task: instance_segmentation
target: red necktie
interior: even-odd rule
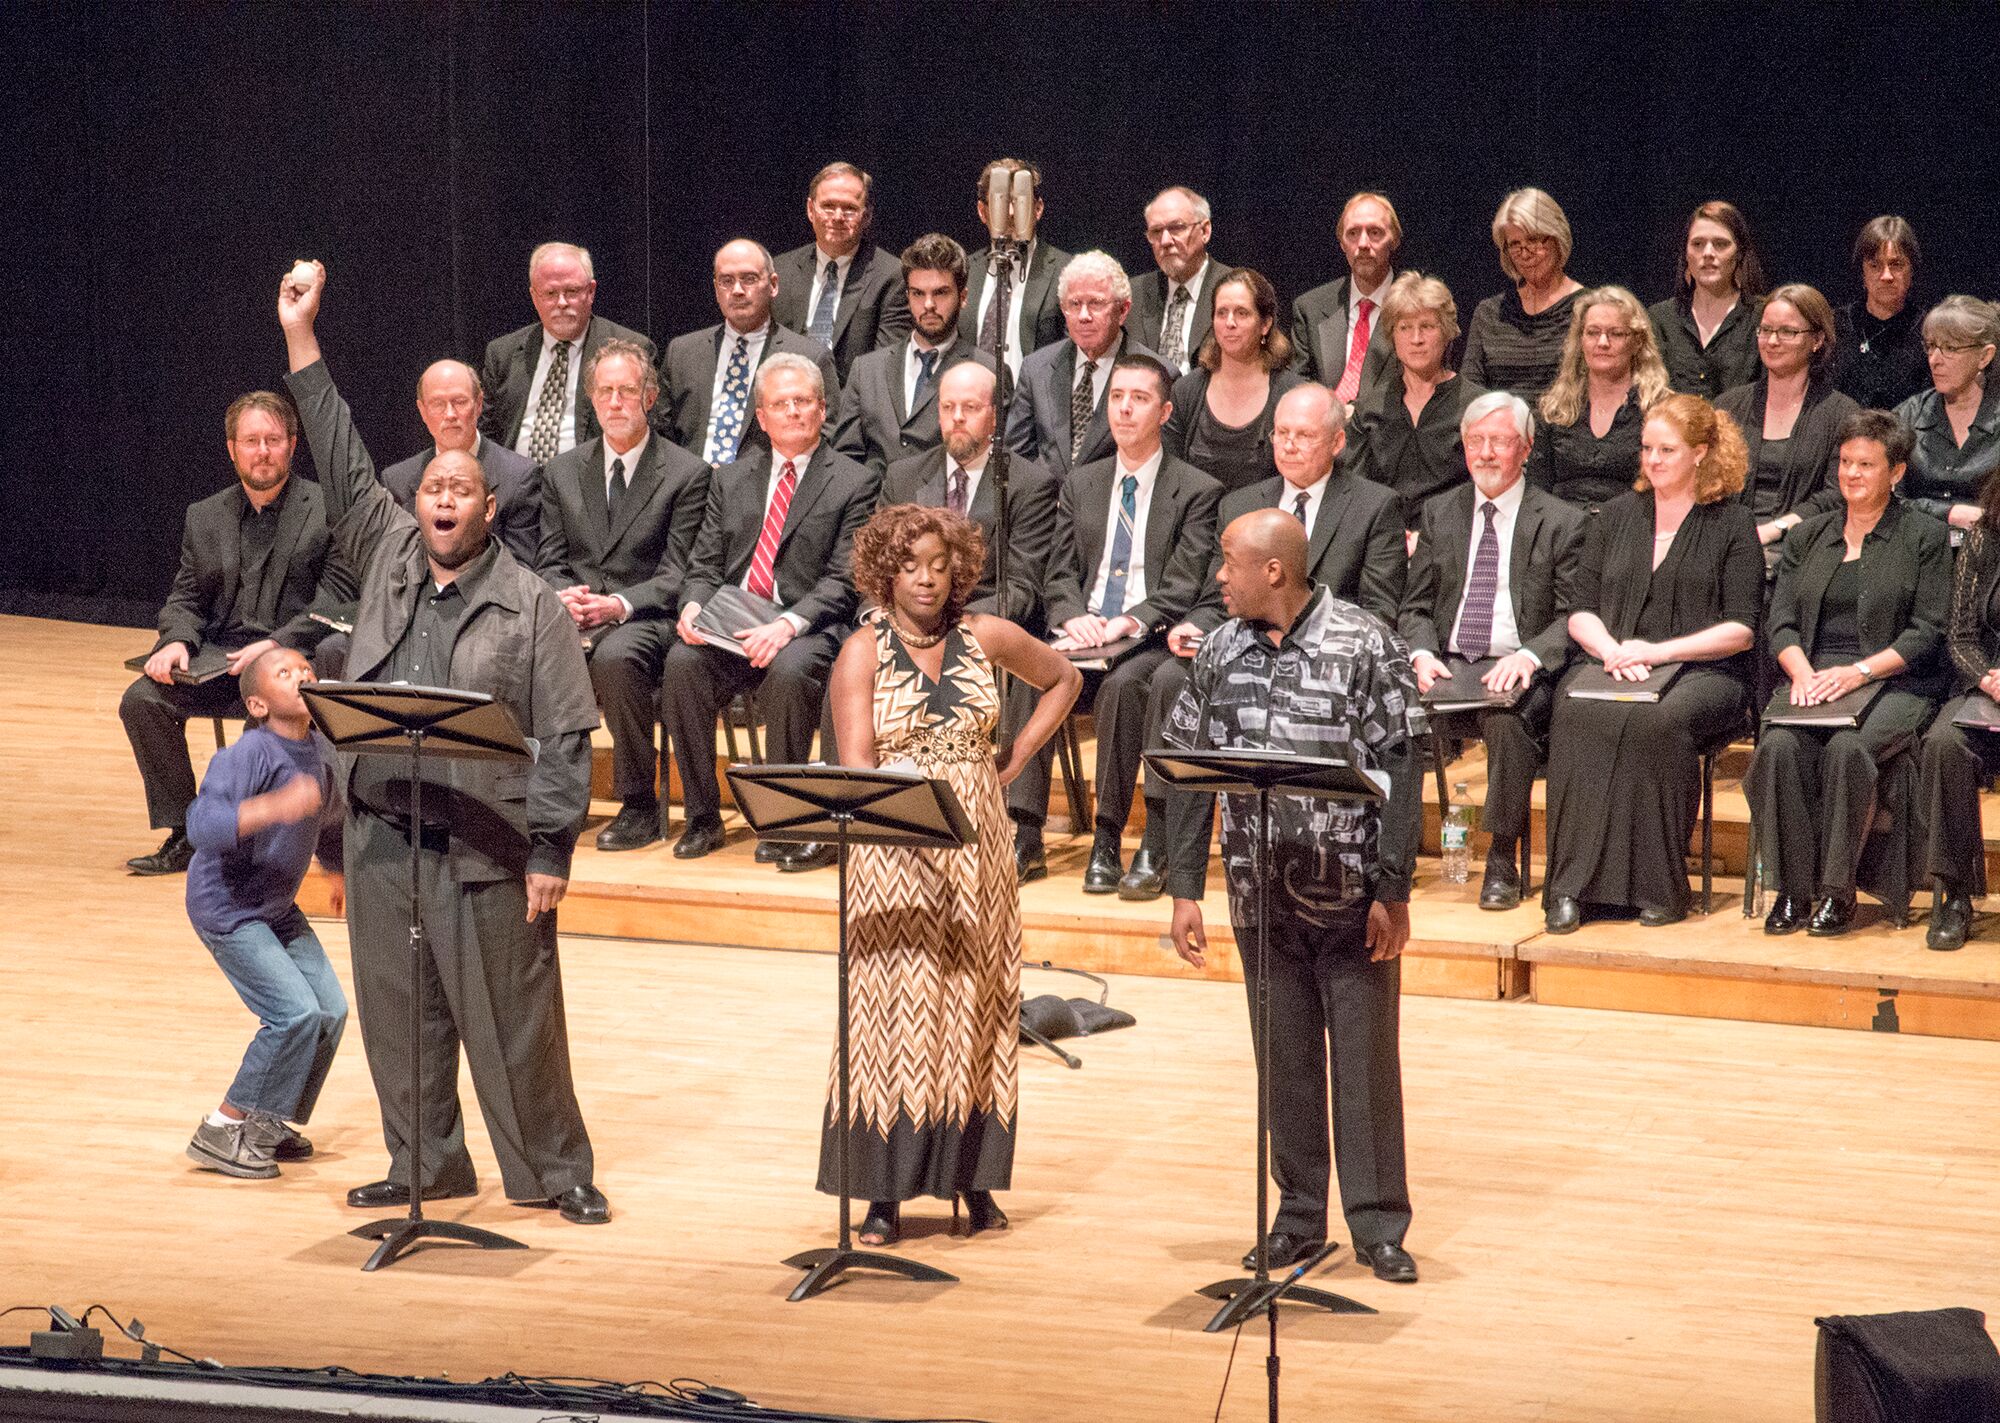
[[[781,469],[779,480],[772,496],[753,557],[746,583],[749,592],[766,599],[775,599],[774,562],[797,481],[796,465],[788,459]]]
[[[1359,302],[1346,365],[1336,390],[1338,397],[1345,403],[1352,403],[1357,395],[1361,372],[1372,333],[1372,314],[1375,305],[1372,300],[1364,297]]]

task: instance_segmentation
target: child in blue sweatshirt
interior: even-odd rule
[[[323,948],[295,900],[314,851],[335,874],[336,914],[342,895],[334,776],[300,692],[316,680],[308,659],[294,650],[274,647],[243,671],[240,690],[253,724],[237,743],[217,753],[187,816],[187,835],[195,851],[187,878],[186,903],[192,925],[260,1026],[222,1103],[199,1125],[186,1151],[199,1166],[245,1180],[278,1177],[278,1161],[309,1158],[312,1144],[286,1123],[308,1121],[344,1030],[348,1005]]]

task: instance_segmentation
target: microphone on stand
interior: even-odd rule
[[[1032,240],[1036,221],[1033,174],[1025,168],[1014,172],[1012,176],[1012,217],[1011,234],[1015,241],[1024,245]]]
[[[1008,238],[1011,228],[1011,207],[1009,175],[1005,169],[996,168],[989,177],[986,206],[987,224],[991,241],[996,252],[1000,244]]]

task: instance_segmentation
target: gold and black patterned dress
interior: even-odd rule
[[[877,765],[907,764],[950,783],[979,833],[976,844],[949,851],[857,846],[849,860],[852,1115],[850,1193],[858,1199],[890,1201],[1009,1187],[1016,1129],[1020,938],[1018,890],[1011,835],[994,760],[994,734],[1001,707],[992,666],[975,638],[961,625],[947,632],[939,681],[928,679],[885,619],[877,624],[873,712]],[[837,1057],[827,1097],[818,1189],[838,1192]]]

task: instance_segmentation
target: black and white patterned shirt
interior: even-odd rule
[[[1388,800],[1379,806],[1283,794],[1272,795],[1273,862],[1269,887],[1272,915],[1323,924],[1331,911],[1371,898],[1397,903],[1408,899],[1415,842],[1420,778],[1412,742],[1426,728],[1407,650],[1385,622],[1320,586],[1275,646],[1265,628],[1233,618],[1207,636],[1163,731],[1164,741],[1179,749],[1259,749],[1338,759],[1388,776]],[[1221,845],[1233,921],[1239,926],[1257,921],[1257,799],[1249,795],[1225,795]],[[1175,897],[1200,898],[1204,887],[1209,818],[1203,797],[1181,793],[1167,887]]]

